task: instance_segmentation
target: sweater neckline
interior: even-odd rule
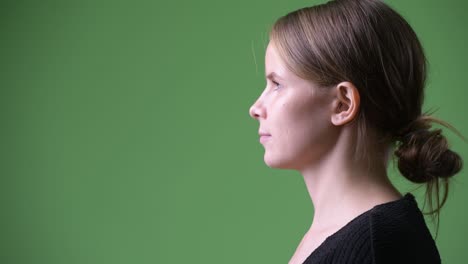
[[[365,217],[371,213],[371,212],[381,208],[390,206],[407,201],[413,202],[415,199],[414,195],[408,192],[405,195],[398,199],[373,206],[372,208],[360,214],[351,220],[346,224],[335,232],[329,236],[309,255],[303,263],[305,263],[311,258],[315,255],[320,254],[320,252],[324,251],[323,248],[335,238],[337,237],[346,230],[350,228],[351,225],[364,217]]]

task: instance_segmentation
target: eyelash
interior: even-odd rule
[[[281,87],[281,86],[278,82],[272,81],[273,83],[274,84],[278,86],[280,86],[278,87],[277,87],[274,89],[272,90],[276,90],[280,88],[279,87]]]

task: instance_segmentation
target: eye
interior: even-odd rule
[[[281,86],[278,82],[272,81],[273,83],[276,87],[274,90],[276,90],[280,88]]]

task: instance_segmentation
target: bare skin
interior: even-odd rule
[[[307,187],[315,208],[315,212],[311,226],[302,239],[291,259],[288,264],[302,264],[309,255],[318,247],[323,243],[326,238],[334,233],[344,226],[353,219],[376,205],[399,199],[401,195],[388,180],[388,178],[382,176],[381,181],[376,180],[376,174],[370,174],[367,176],[363,176],[354,184],[349,180],[358,178],[343,173],[340,177],[344,181],[328,182],[325,179],[320,182],[315,180],[314,174],[304,174]],[[329,192],[319,192],[322,185]],[[361,181],[366,182],[365,184],[359,182]]]
[[[265,90],[249,110],[250,115],[260,122],[259,132],[270,134],[263,142],[265,149],[264,161],[269,167],[296,170],[302,174],[314,208],[314,214],[311,225],[303,237],[288,264],[302,264],[309,255],[328,237],[359,215],[377,205],[396,200],[403,197],[389,180],[386,171],[388,147],[377,144],[369,133],[368,150],[372,153],[370,162],[354,160],[354,150],[357,143],[356,138],[357,128],[354,121],[360,108],[360,99],[358,89],[351,82],[342,82],[325,90],[308,81],[302,79],[290,72],[272,42],[268,44],[265,61],[266,75],[271,76],[272,71],[282,78],[270,79]]]
[[[400,199],[402,196],[389,180],[386,172],[387,156],[383,155],[371,155],[370,164],[374,164],[370,168],[365,161],[357,162],[352,159],[352,147],[355,143],[352,136],[353,127],[346,127],[338,138],[335,147],[326,158],[312,166],[304,166],[300,171],[303,177],[314,207],[314,215],[311,226],[302,239],[288,264],[302,264],[313,251],[322,244],[327,237],[333,234],[354,218],[380,204]],[[353,89],[351,85],[348,89]]]

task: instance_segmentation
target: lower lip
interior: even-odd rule
[[[267,142],[271,137],[272,136],[261,136],[260,138],[260,142],[263,143]]]

